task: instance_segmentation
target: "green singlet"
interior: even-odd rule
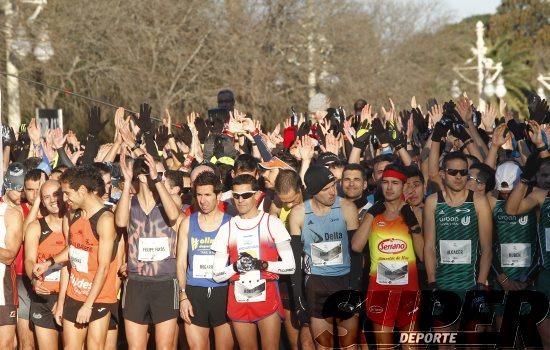
[[[537,246],[537,218],[534,210],[524,215],[519,216],[507,215],[504,208],[506,200],[497,199],[493,212],[494,228],[496,233],[494,245],[493,264],[497,264],[510,279],[520,280],[523,276],[535,262]]]
[[[435,209],[436,255],[437,260],[436,277],[436,281],[439,288],[447,290],[468,290],[472,288],[476,285],[477,268],[479,237],[478,230],[478,220],[473,200],[473,192],[470,191],[465,201],[462,205],[455,207],[449,206],[445,201],[442,192],[438,192],[438,201]]]

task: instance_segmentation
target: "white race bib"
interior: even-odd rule
[[[339,265],[343,264],[342,241],[333,241],[331,242],[327,242],[311,243],[311,254],[312,262],[314,266],[322,266]]]
[[[235,281],[234,290],[235,297],[237,302],[243,303],[250,302],[262,302],[266,300],[266,279],[254,280],[256,281],[248,280],[239,280]]]
[[[527,267],[531,266],[531,244],[527,243],[508,243],[504,244],[501,244],[501,263],[502,267]]]
[[[377,283],[381,285],[404,285],[408,284],[408,261],[388,261],[384,260],[378,262],[377,271]]]
[[[471,264],[471,240],[440,240],[440,248],[441,264]]]
[[[193,278],[201,278],[212,279],[213,271],[214,255],[194,255],[193,260]]]
[[[89,255],[87,251],[77,248],[71,245],[69,248],[69,256],[72,268],[74,268],[79,272],[84,273],[88,273],[88,259]]]
[[[44,274],[44,281],[52,282],[56,282],[60,281],[60,274],[62,267],[62,265],[58,264],[53,264]]]
[[[161,261],[169,257],[170,257],[170,246],[168,237],[147,238],[139,237],[139,243],[138,260],[151,262],[152,261]]]

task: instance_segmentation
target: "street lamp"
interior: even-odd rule
[[[459,86],[459,81],[456,79],[454,79],[452,83],[451,91],[451,95],[453,99],[458,99],[462,93]]]
[[[485,107],[485,102],[484,97],[491,97],[496,94],[500,98],[504,97],[507,92],[501,75],[503,68],[501,62],[495,62],[490,58],[486,57],[488,50],[484,40],[484,34],[485,28],[482,22],[478,21],[476,24],[476,46],[471,48],[471,50],[474,56],[465,61],[465,66],[457,67],[456,65],[453,69],[459,76],[464,81],[477,87],[479,100],[478,107],[482,111]],[[462,73],[466,71],[476,71],[478,79],[474,80],[469,78]],[[493,84],[496,80],[497,87]],[[474,60],[476,61],[474,65]]]
[[[538,75],[537,80],[540,84],[537,93],[541,98],[542,99],[546,99],[545,93],[545,89],[550,90],[550,75],[545,76],[541,74]]]

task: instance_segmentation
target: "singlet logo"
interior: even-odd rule
[[[457,213],[462,213],[462,212],[466,213],[470,212],[470,209],[464,208],[465,209],[457,208],[455,209]]]
[[[397,254],[407,249],[407,244],[403,241],[399,239],[388,239],[381,241],[378,245],[378,250],[383,253],[390,254]]]
[[[370,312],[376,314],[382,313],[384,311],[383,307],[376,305],[375,306],[371,306],[369,309]]]
[[[195,250],[198,248],[207,248],[211,246],[213,242],[213,240],[209,237],[205,237],[200,239],[192,237],[191,240],[191,250]]]
[[[444,210],[440,210],[438,214],[440,215],[444,215],[445,214]]]
[[[385,222],[381,221],[380,220],[377,224],[377,226],[384,227],[386,225]]]
[[[468,217],[463,217],[461,220],[462,225],[466,226],[470,224],[470,216],[466,216]]]
[[[526,215],[522,216],[518,221],[518,223],[521,225],[526,225],[528,220],[528,216]]]

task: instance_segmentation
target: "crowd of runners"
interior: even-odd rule
[[[391,101],[378,110],[360,98],[349,115],[321,93],[310,98],[307,114],[291,113],[272,130],[266,130],[258,119],[236,110],[233,92],[223,89],[218,95],[218,107],[203,118],[193,112],[178,126],[166,110],[157,124],[147,104],[142,104],[138,115],[119,107],[112,117],[95,106],[89,111],[87,133],[81,143],[71,130],[41,130],[34,119],[17,130],[2,125],[3,156],[3,191],[0,211],[0,349],[115,349],[119,348],[194,349],[279,349],[283,342],[288,349],[379,348],[396,343],[396,333],[444,326],[443,330],[460,330],[462,317],[469,312],[490,312],[497,316],[485,329],[500,329],[506,305],[489,304],[483,291],[537,291],[550,297],[550,160],[549,156],[550,114],[545,101],[535,97],[529,101],[529,116],[521,120],[504,106],[488,105],[480,112],[465,95],[455,102],[439,103],[432,99],[424,107],[414,101],[400,112]],[[453,321],[427,325],[419,316],[424,305],[441,305],[438,290],[456,293],[459,316]],[[550,349],[550,314],[536,324],[540,345]],[[99,143],[108,128],[116,135],[111,143]],[[421,291],[430,291],[429,301]]]

